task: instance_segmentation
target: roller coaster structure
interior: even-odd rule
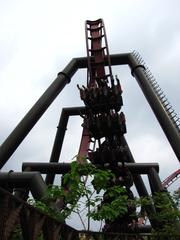
[[[82,107],[63,108],[59,122],[53,147],[49,163],[23,163],[22,172],[0,172],[0,185],[3,189],[0,190],[1,199],[0,206],[1,210],[0,225],[0,239],[8,239],[15,226],[12,223],[20,222],[21,227],[24,239],[36,239],[38,232],[42,229],[45,239],[58,239],[60,229],[64,229],[64,233],[70,240],[77,236],[77,231],[64,224],[60,224],[27,205],[26,201],[28,191],[30,190],[35,199],[41,199],[45,194],[48,184],[53,184],[55,175],[58,174],[64,174],[70,170],[70,165],[66,163],[59,163],[59,159],[65,134],[67,124],[70,116],[78,115],[83,118],[83,130],[78,155],[88,158],[91,163],[101,168],[107,167],[116,175],[115,184],[123,186],[127,191],[129,200],[133,198],[133,194],[130,188],[134,183],[139,195],[144,197],[149,195],[140,174],[146,174],[148,177],[152,194],[163,191],[169,180],[162,183],[158,175],[159,167],[157,163],[136,163],[124,136],[126,132],[126,122],[124,113],[120,111],[123,105],[122,90],[120,82],[117,76],[113,77],[111,65],[129,65],[132,75],[137,81],[162,128],[179,161],[180,161],[180,124],[179,119],[156,81],[144,63],[139,54],[135,52],[122,54],[109,55],[106,33],[103,20],[99,19],[95,21],[87,20],[85,27],[86,35],[87,57],[77,58],[72,59],[63,71],[59,72],[57,77],[4,142],[0,147],[0,168],[2,168],[30,131],[64,87],[70,82],[72,77],[79,68],[87,68],[87,82],[86,86],[78,86],[80,97],[84,104]],[[126,216],[120,217],[110,223],[106,221],[104,231],[111,232],[124,232],[128,233],[128,227],[132,221],[131,215],[136,210],[129,208]],[[153,204],[146,207],[147,214],[158,211]],[[158,224],[155,220],[150,219],[151,227],[158,228]],[[46,174],[45,182],[40,174]],[[173,180],[174,175],[169,179]],[[147,230],[145,226],[143,231]]]
[[[170,175],[164,180],[163,180],[162,184],[164,188],[167,188],[173,183],[180,177],[180,169],[177,170]]]

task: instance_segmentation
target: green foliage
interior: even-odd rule
[[[175,207],[179,209],[180,209],[180,188],[178,189],[174,192],[172,197],[174,202]]]
[[[22,234],[22,233],[21,229],[19,225],[18,224],[11,235],[10,239],[13,240],[19,240],[23,239]]]
[[[104,197],[105,203],[101,204],[100,206],[96,206],[88,215],[94,220],[102,220],[104,219],[112,221],[118,217],[123,216],[128,210],[127,198],[128,198],[126,194],[126,189],[122,187],[118,186],[107,187]],[[105,200],[108,199],[108,201]]]
[[[147,206],[153,203],[156,209],[156,214],[153,213],[148,215],[148,217],[159,222],[159,228],[157,229],[153,229],[152,233],[153,233],[155,237],[168,235],[169,237],[175,235],[175,236],[179,234],[180,226],[180,213],[179,204],[180,198],[179,191],[176,191],[172,196],[167,192],[159,192],[150,197],[146,197],[140,198],[135,201],[136,206],[146,207]]]
[[[175,206],[174,198],[165,192],[161,192],[163,193],[156,193],[154,197],[153,196],[154,203],[157,209],[157,212],[155,216],[151,216],[155,219],[160,220],[162,226],[161,227],[158,231],[158,234],[162,233],[164,234],[165,233],[175,235],[173,234],[178,234],[180,229],[180,210],[176,207]],[[155,232],[157,233],[156,229]]]
[[[45,197],[39,201],[31,201],[31,205],[32,204],[41,211],[54,218],[62,222],[71,215],[72,212],[77,213],[79,216],[83,225],[85,226],[81,217],[82,212],[86,211],[86,215],[88,219],[88,225],[87,229],[89,230],[90,226],[90,219],[97,220],[101,220],[108,219],[112,221],[119,216],[121,216],[127,212],[127,200],[126,191],[123,187],[117,186],[111,186],[110,182],[116,177],[111,171],[107,170],[97,169],[94,165],[87,163],[82,157],[81,163],[77,163],[77,161],[73,161],[71,164],[71,171],[63,176],[63,186],[49,186]],[[55,202],[60,201],[63,203],[60,209],[57,209]],[[103,193],[106,193],[104,198],[109,199],[109,202],[101,204],[104,200],[103,197]],[[90,180],[86,181],[86,176],[90,176]],[[95,193],[96,191],[98,195]]]
[[[12,233],[10,237],[10,240],[24,240],[22,233],[22,229],[21,229],[20,225],[17,225]],[[41,231],[36,238],[36,240],[43,240],[44,238],[43,239],[43,235],[42,231]]]
[[[86,215],[88,218],[88,231],[90,226],[90,218],[94,220],[101,220],[108,219],[113,221],[118,216],[122,215],[127,212],[127,196],[123,195],[122,197],[122,193],[125,194],[125,189],[119,186],[110,186],[110,182],[115,176],[111,171],[107,170],[97,169],[94,165],[86,163],[82,164],[78,164],[76,161],[71,163],[71,172],[65,175],[64,179],[64,183],[67,187],[69,184],[69,190],[64,200],[67,203],[69,203],[71,210],[77,213],[80,213],[82,208],[82,204],[84,204],[87,211]],[[105,192],[107,198],[112,199],[109,203],[101,204],[99,203],[103,202],[103,194],[96,195],[95,192],[96,191],[99,193]],[[88,175],[92,178],[91,184],[88,184],[82,176],[86,176]],[[78,205],[77,203],[80,198],[85,199],[85,201]]]
[[[123,216],[126,212],[127,214],[127,196],[123,196],[116,198],[117,199],[111,201],[110,203],[106,203],[102,205],[101,206],[96,208],[88,214],[93,220],[102,220],[104,219],[112,221],[118,217]]]
[[[80,163],[74,160],[71,164],[71,171],[63,176],[63,186],[49,186],[45,197],[40,201],[34,201],[33,205],[41,211],[58,220],[59,221],[63,222],[73,213],[77,213],[86,231],[90,229],[90,219],[98,221],[107,220],[112,221],[119,217],[123,217],[128,211],[128,206],[145,207],[153,203],[157,210],[157,214],[151,214],[147,217],[157,220],[162,224],[159,230],[154,229],[154,234],[167,233],[176,234],[179,227],[180,214],[179,209],[180,190],[176,191],[172,197],[166,192],[157,193],[153,196],[140,198],[133,200],[129,200],[125,188],[112,184],[115,176],[111,171],[97,168],[93,165],[88,163],[85,159],[77,156]],[[82,215],[86,215],[88,222],[86,228]],[[61,203],[57,209],[57,201]],[[86,180],[88,175],[90,179]]]

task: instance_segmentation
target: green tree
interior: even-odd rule
[[[160,229],[153,229],[153,234],[158,235],[177,235],[180,227],[179,223],[180,217],[179,204],[180,200],[180,191],[178,190],[171,196],[166,192],[160,192],[148,198],[140,198],[133,200],[128,200],[125,187],[113,185],[113,180],[115,179],[115,175],[109,170],[96,168],[94,165],[87,163],[83,158],[80,162],[74,161],[71,164],[71,171],[64,175],[63,180],[63,186],[49,186],[46,196],[40,201],[35,201],[33,204],[39,209],[54,218],[62,222],[71,216],[72,212],[78,215],[85,230],[90,230],[90,220],[100,221],[107,220],[112,221],[119,217],[124,217],[122,216],[128,212],[128,203],[137,207],[144,207],[153,203],[157,210],[156,214],[150,214],[149,218],[158,220],[160,224]],[[84,213],[87,219],[87,227],[83,217]],[[106,197],[112,200],[104,203]],[[57,207],[59,201],[61,207]]]
[[[127,211],[127,200],[126,189],[122,187],[118,186],[113,186],[111,183],[116,176],[109,170],[105,170],[97,168],[93,165],[86,162],[82,164],[77,163],[77,161],[73,161],[71,164],[71,171],[63,176],[63,186],[49,186],[46,196],[40,201],[35,201],[34,206],[49,215],[59,220],[59,221],[63,221],[69,217],[72,213],[76,213],[78,215],[85,230],[90,230],[90,219],[101,221],[105,219],[112,221],[119,216],[123,216]],[[113,199],[109,203],[101,204],[103,201],[104,195],[110,199]],[[60,209],[57,209],[56,204],[57,201],[63,202]],[[82,216],[85,212],[87,220],[87,228]],[[89,177],[87,180],[87,176]]]

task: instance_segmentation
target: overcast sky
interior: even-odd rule
[[[0,0],[0,112],[0,142],[2,143],[27,112],[55,78],[58,72],[62,70],[72,58],[86,56],[84,23],[87,19],[92,20],[103,18],[105,23],[109,46],[109,50],[111,54],[130,52],[137,50],[143,58],[176,111],[180,116],[180,96],[179,92],[180,86],[180,0],[128,0],[124,1],[120,0],[105,1],[105,0],[92,1],[78,0],[74,1],[42,0]],[[122,83],[124,105],[122,109],[126,116],[127,122],[127,131],[126,138],[137,162],[158,162],[160,166],[160,176],[162,180],[180,167],[178,161],[135,80],[131,75],[128,66],[113,67],[113,73],[118,75]],[[4,170],[21,170],[22,161],[49,161],[50,156],[57,125],[62,107],[82,106],[76,84],[86,84],[86,70],[80,70],[73,78],[71,82],[58,97],[36,125],[5,166]],[[73,117],[70,121],[61,158],[61,161],[69,161],[77,154],[81,133],[81,118]]]

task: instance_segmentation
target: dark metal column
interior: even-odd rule
[[[175,207],[173,202],[169,194],[167,193],[162,184],[158,174],[156,170],[153,168],[152,167],[149,171],[148,176],[149,181],[153,198],[153,200],[157,215],[158,213],[160,214],[167,210],[168,211],[170,206],[174,208]],[[165,224],[164,220],[160,218],[158,219],[159,223],[159,228],[161,228],[164,224],[164,226],[171,221],[172,221],[172,224],[177,224],[175,223],[177,222],[172,219],[167,219]],[[164,202],[165,209],[160,207],[159,206],[160,202]],[[164,194],[158,196],[156,193],[161,193],[164,192]]]
[[[149,196],[148,192],[145,186],[141,176],[138,174],[134,174],[133,176],[134,182],[138,192],[139,196],[143,197],[148,196]],[[135,161],[130,149],[125,138],[123,137],[122,136],[123,145],[124,145],[126,149],[128,154],[128,158],[129,162],[134,163],[135,163]]]
[[[61,115],[57,129],[57,130],[53,147],[50,159],[50,162],[58,162],[61,151],[64,138],[66,129],[67,129],[67,125],[69,117],[70,116],[78,115],[83,112],[84,112],[85,108],[83,107],[74,107],[70,108],[63,108],[61,114]]]
[[[56,137],[55,138],[53,147],[50,159],[50,163],[55,162],[57,163],[59,160],[60,155],[62,147],[65,134],[67,127],[67,125],[69,117],[63,109],[61,115],[59,123],[57,129]],[[47,175],[45,180],[46,184],[53,184],[54,178],[55,178],[55,174],[49,172]]]
[[[74,75],[78,68],[76,59],[72,59],[70,63],[66,66],[64,70],[58,74],[58,76],[45,92],[39,99],[26,115],[9,136],[1,146],[0,149],[0,168],[4,167],[3,166],[9,158],[14,152],[26,136],[50,105],[56,97],[59,94],[66,84],[70,82],[70,78]]]
[[[147,190],[142,179],[141,175],[137,174],[133,174],[133,177],[134,183],[140,197],[149,197],[148,191]],[[129,159],[129,162],[135,163],[134,157],[133,156],[127,143],[125,138],[123,137],[122,136],[123,145],[126,147]],[[152,204],[148,206],[146,206],[146,211],[148,215],[155,214],[156,212],[156,211],[153,205]],[[155,220],[151,219],[149,219],[151,223],[152,227],[156,228],[158,225],[158,224]]]
[[[61,72],[57,78],[40,98],[19,124],[0,147],[0,167],[1,169],[6,162],[23,140],[39,119],[63,88],[77,70],[79,68],[87,68],[87,57],[83,57],[79,58],[72,59],[65,69]],[[155,114],[169,141],[178,159],[180,160],[180,136],[179,134],[173,125],[171,120],[149,83],[142,66],[139,65],[133,55],[125,53],[126,54],[116,54],[110,56],[112,65],[118,65],[129,64],[133,74],[136,78],[143,92]],[[105,57],[106,65],[108,62],[107,57]]]
[[[54,81],[39,99],[25,116],[17,126],[0,147],[0,169],[1,169],[27,135],[40,118],[67,83],[69,83],[71,78],[78,69],[85,68],[87,67],[87,57],[82,57],[80,58],[75,58],[71,60],[69,64],[65,67],[63,71],[59,73],[57,78]],[[128,58],[128,54],[120,54],[112,55],[112,65],[116,65],[127,64]],[[108,59],[109,58],[105,57],[105,64],[108,65]]]
[[[51,155],[50,159],[50,163],[57,163],[59,160],[60,155],[66,130],[69,117],[70,116],[80,115],[81,112],[83,114],[85,111],[85,107],[72,107],[70,108],[63,108],[61,114],[55,138]],[[46,177],[46,184],[53,184],[54,178],[55,178],[55,174],[53,173],[48,173]]]
[[[38,172],[23,172],[25,173],[19,172],[2,172],[4,173],[0,173],[0,186],[4,188],[6,188],[6,186],[9,188],[23,188],[30,189],[32,194],[35,199],[40,199],[45,196],[47,188],[47,187],[40,173]]]
[[[152,167],[149,171],[148,176],[150,184],[151,190],[152,190],[152,194],[154,194],[156,192],[160,192],[164,190],[164,189],[158,174],[156,170],[153,168]]]
[[[178,131],[174,126],[172,121],[166,110],[158,98],[154,90],[151,86],[149,82],[145,73],[145,69],[143,65],[139,65],[135,58],[132,54],[129,54],[129,65],[131,69],[132,74],[136,79],[144,94],[154,113],[162,128],[178,159],[180,162],[180,135]]]

